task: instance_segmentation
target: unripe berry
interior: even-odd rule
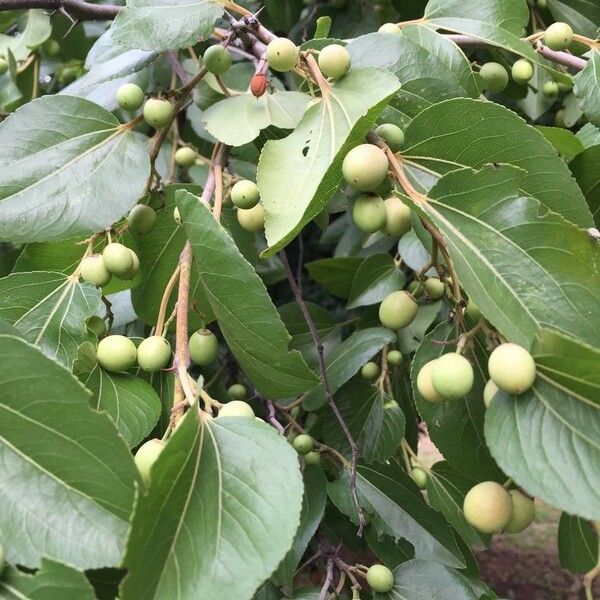
[[[311,436],[307,434],[300,434],[295,437],[292,443],[293,446],[300,455],[305,455],[312,451],[314,446],[314,442]]]
[[[310,465],[319,466],[321,463],[321,457],[320,453],[315,451],[311,451],[304,455],[304,461],[306,465]]]
[[[502,531],[509,521],[512,513],[512,500],[511,496],[504,487],[493,481],[485,481],[472,487],[464,498],[463,509],[467,522],[480,532],[492,534]]]
[[[175,160],[178,165],[183,168],[189,168],[194,165],[197,157],[196,152],[192,148],[188,147],[182,147],[177,150],[175,156]]]
[[[416,467],[412,469],[412,470],[410,475],[420,489],[425,489],[427,482],[427,474],[421,467]]]
[[[137,360],[140,367],[144,370],[150,372],[156,372],[166,367],[171,359],[171,345],[163,336],[155,335],[142,340],[137,350]]]
[[[432,383],[434,388],[444,399],[451,400],[462,398],[469,393],[473,385],[474,377],[473,368],[467,359],[463,356],[457,353],[448,353],[441,356],[434,365],[432,371]]]
[[[565,113],[564,109],[561,109],[556,112],[554,119],[555,125],[557,127],[564,128],[566,127],[565,118],[564,120]]]
[[[445,293],[445,285],[440,279],[435,277],[431,277],[426,280],[424,284],[425,289],[430,298],[434,299],[438,299],[442,297]]]
[[[58,41],[50,38],[42,44],[42,48],[45,54],[50,57],[55,57],[60,53],[61,47]]]
[[[140,265],[139,257],[137,255],[133,250],[129,249],[132,257],[132,266],[130,270],[124,278],[125,279],[132,279],[136,276],[139,271]]]
[[[81,263],[81,277],[86,282],[92,283],[98,287],[103,287],[109,283],[111,279],[111,274],[106,267],[102,256],[97,255],[84,258]]]
[[[412,296],[407,291],[397,291],[390,294],[381,302],[379,309],[379,318],[383,326],[393,330],[400,329],[410,324],[417,315],[418,305]]]
[[[231,385],[228,389],[228,395],[234,400],[245,400],[247,396],[247,391],[244,385],[238,383]]]
[[[434,359],[422,366],[417,376],[416,387],[421,396],[426,400],[430,402],[442,402],[444,399],[433,386],[432,379],[432,371],[438,359]]]
[[[387,123],[380,125],[375,129],[375,133],[381,137],[390,148],[392,151],[397,152],[403,146],[405,138],[403,130],[395,124]]]
[[[503,530],[508,533],[519,533],[528,527],[533,521],[535,517],[535,505],[533,500],[515,489],[509,491],[512,501],[512,513],[510,519]]]
[[[135,455],[134,460],[143,481],[146,485],[150,485],[150,476],[152,467],[165,447],[165,442],[157,438],[154,438],[144,443],[137,451]]]
[[[385,23],[379,27],[378,32],[382,33],[393,34],[401,34],[401,28],[397,25],[394,23]]]
[[[126,83],[119,87],[116,94],[117,103],[122,109],[130,112],[137,111],[142,105],[144,101],[144,92],[138,85],[131,83]]]
[[[260,198],[259,190],[258,189],[257,184],[249,180],[242,180],[235,183],[231,190],[231,199],[234,205],[245,210],[250,209],[257,205]]]
[[[537,0],[536,3],[537,7],[542,10],[546,9],[547,7],[547,0]]]
[[[265,213],[263,206],[258,202],[254,207],[247,210],[243,209],[237,209],[237,218],[241,227],[246,230],[252,232],[257,232],[264,229]]]
[[[98,362],[103,369],[113,372],[123,371],[129,369],[135,365],[137,356],[137,350],[135,344],[127,337],[120,335],[111,335],[101,339],[98,345],[96,354]]]
[[[548,81],[543,84],[542,92],[544,96],[550,98],[554,98],[558,96],[560,91],[558,84],[554,81]]]
[[[215,335],[207,329],[201,329],[192,334],[189,340],[189,350],[191,359],[196,365],[204,366],[208,365],[216,359],[218,354],[218,341]]]
[[[411,229],[411,213],[410,209],[401,199],[396,196],[391,196],[384,200],[386,216],[386,222],[383,231],[388,235],[396,237],[401,237]]]
[[[491,91],[489,92],[497,93],[502,92],[507,86],[509,82],[509,75],[506,69],[501,64],[494,62],[490,62],[483,64],[479,72],[479,73],[483,80],[484,89]]]
[[[525,59],[519,59],[514,63],[512,67],[511,72],[512,77],[515,82],[521,84],[526,83],[532,78],[534,73],[534,69],[533,64],[529,61]]]
[[[387,362],[390,364],[394,366],[398,366],[402,364],[403,360],[403,356],[401,352],[397,350],[392,350],[388,352],[387,357]]]
[[[388,161],[386,155],[379,147],[372,144],[361,144],[350,150],[343,160],[342,168],[342,172],[345,179],[352,187],[360,191],[369,191],[375,189],[385,180],[388,170]]]
[[[352,214],[353,221],[358,229],[366,233],[374,233],[386,225],[386,211],[384,202],[381,197],[375,194],[362,194],[356,200],[353,205]]]
[[[494,382],[494,381],[490,379],[487,382],[484,388],[483,395],[484,406],[488,409],[494,397],[499,390],[498,386]]]
[[[369,585],[373,591],[380,593],[385,593],[391,590],[394,584],[394,577],[392,571],[385,566],[380,564],[375,564],[368,569],[366,578]]]
[[[337,44],[330,44],[321,50],[318,57],[318,64],[322,72],[325,76],[335,80],[341,78],[349,71],[351,64],[351,58],[349,53],[344,46]]]
[[[0,76],[4,75],[8,70],[9,66],[8,61],[2,57],[0,57]]]
[[[276,38],[267,45],[266,55],[267,61],[272,70],[283,72],[289,71],[294,68],[298,60],[299,54],[299,50],[295,44],[290,40],[286,38]]]
[[[173,217],[177,225],[181,225],[182,223],[181,217],[180,214],[178,207],[175,207],[173,211]]]
[[[87,319],[86,324],[87,328],[95,334],[98,339],[99,339],[105,335],[107,330],[105,320],[95,315],[93,315]]]
[[[254,418],[255,416],[254,412],[252,408],[248,403],[241,401],[236,400],[232,400],[221,407],[219,411],[219,417],[239,417]]]
[[[544,44],[551,49],[557,51],[561,51],[567,49],[573,41],[573,36],[574,34],[572,28],[567,23],[561,22],[556,22],[549,26],[545,32],[544,37]]]
[[[131,230],[141,234],[147,233],[153,229],[156,221],[156,214],[153,208],[144,204],[138,204],[131,209],[127,219],[128,225]]]
[[[536,368],[534,360],[527,350],[516,344],[512,343],[504,343],[497,347],[491,354],[488,361],[488,370],[491,378],[499,388],[512,394],[521,394],[528,390],[533,384],[536,376]]]
[[[134,260],[129,248],[119,243],[114,242],[109,244],[104,248],[102,256],[106,269],[119,278],[127,278],[134,265]]]
[[[363,379],[368,380],[372,380],[376,378],[379,374],[380,370],[379,366],[374,362],[368,362],[361,368],[361,375]]]
[[[470,299],[467,304],[465,311],[465,315],[469,317],[472,321],[477,322],[482,318],[482,314],[479,308],[474,301]]]
[[[222,75],[228,71],[232,63],[231,53],[224,47],[220,45],[212,45],[206,49],[203,55],[203,64],[210,73],[217,75]]]
[[[171,122],[173,115],[173,107],[169,101],[164,99],[151,98],[146,101],[143,110],[143,115],[146,122],[152,127],[158,130]]]

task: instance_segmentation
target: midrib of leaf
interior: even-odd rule
[[[54,316],[57,312],[63,301],[68,296],[70,290],[70,297],[64,310],[63,317],[60,322],[61,327],[59,327],[59,343],[57,347],[56,355],[60,346],[60,332],[68,310],[72,302],[76,283],[69,279],[63,284],[65,288],[47,317],[34,343],[38,344],[52,321]],[[50,299],[51,295],[47,297]]]
[[[11,586],[7,583],[3,581],[0,581],[0,587],[4,588],[5,589],[11,593],[17,598],[20,600],[31,600],[31,598],[24,595],[19,591]]]

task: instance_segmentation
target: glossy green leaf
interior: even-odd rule
[[[600,164],[600,145],[595,145],[588,148],[578,155],[568,164],[571,171],[582,191],[587,201],[593,216],[595,225],[600,227],[600,174],[596,168],[596,165]]]
[[[290,242],[305,225],[322,211],[338,186],[341,179],[341,163],[346,153],[362,139],[377,117],[388,99],[399,87],[398,79],[387,71],[372,69],[354,69],[333,85],[316,104],[307,110],[295,131],[283,140],[269,140],[262,149],[257,175],[257,180],[266,214],[266,235],[270,253],[274,253]],[[366,86],[370,90],[369,94],[360,93]]]
[[[114,116],[103,108],[85,99],[71,96],[56,95],[39,98],[20,108],[0,124],[0,141],[3,151],[0,161],[0,240],[19,242],[54,240],[89,234],[103,229],[125,214],[142,193],[149,171],[149,160],[142,136],[122,126]]]
[[[43,10],[36,9],[27,11],[27,15],[25,27],[19,35],[10,35],[0,34],[0,56],[7,58],[9,52],[13,54],[15,61],[25,61],[37,46],[41,45],[44,41],[50,37],[52,30],[49,15]]]
[[[311,278],[322,285],[329,291],[339,297],[346,298],[350,295],[355,277],[364,259],[360,257],[335,257],[333,258],[324,258],[313,261],[305,265]]]
[[[194,255],[194,266],[227,343],[245,373],[262,394],[277,398],[284,398],[304,392],[314,387],[318,381],[315,375],[306,364],[298,350],[287,350],[290,337],[268,295],[266,288],[252,267],[242,256],[227,232],[214,218],[211,212],[192,193],[182,190],[177,192],[177,202]]]
[[[405,282],[404,274],[396,265],[392,256],[384,253],[377,253],[365,259],[359,267],[354,278],[348,299],[348,309],[380,303],[388,294],[402,289]]]
[[[558,530],[558,548],[560,564],[564,568],[576,573],[586,573],[592,570],[598,562],[599,550],[599,538],[591,522],[563,512],[560,518]]]
[[[181,597],[211,598],[217,589],[220,600],[238,600],[252,597],[254,591],[275,569],[291,547],[301,514],[303,488],[297,455],[289,443],[271,427],[251,419],[224,417],[200,425],[196,411],[191,410],[154,465],[149,493],[138,500],[125,561],[128,571],[121,590],[122,600],[170,597],[175,589]]]
[[[8,561],[31,567],[39,567],[42,556],[50,557],[80,568],[95,568],[120,564],[134,498],[134,482],[138,481],[138,474],[126,445],[107,416],[90,409],[88,392],[69,372],[48,358],[27,342],[4,334],[0,338],[0,405],[2,428],[0,439],[0,452],[3,468],[0,472],[0,529],[3,533],[3,545]]]
[[[573,92],[580,102],[581,108],[590,122],[596,126],[600,126],[600,103],[598,99],[598,94],[600,90],[599,80],[600,80],[600,51],[593,51],[584,69],[575,76]]]

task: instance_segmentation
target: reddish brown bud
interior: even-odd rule
[[[265,93],[267,86],[267,79],[265,73],[256,73],[253,77],[250,84],[250,89],[252,94],[257,98],[261,96]]]

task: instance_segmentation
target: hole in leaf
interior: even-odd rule
[[[307,144],[302,150],[302,154],[305,158],[306,157],[309,149],[309,147]]]

